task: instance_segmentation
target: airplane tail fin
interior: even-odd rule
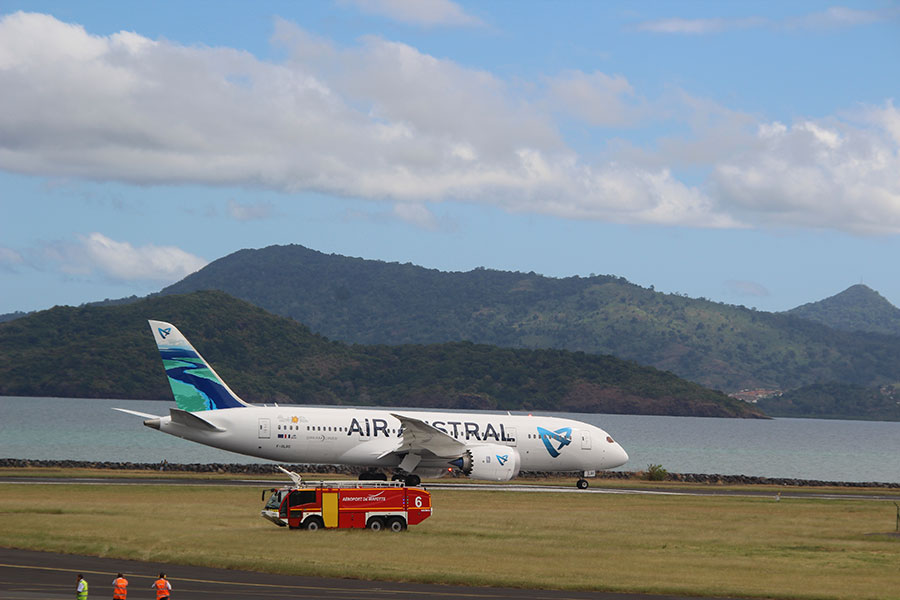
[[[160,321],[148,320],[162,358],[164,367],[178,408],[190,412],[249,406],[233,392],[174,325]]]

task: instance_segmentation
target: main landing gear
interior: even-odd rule
[[[414,474],[399,474],[399,473],[392,476],[392,481],[403,481],[406,486],[413,487],[419,486],[421,484],[421,480],[419,476]],[[387,476],[385,473],[376,471],[365,471],[359,474],[358,479],[362,481],[387,481]]]
[[[358,479],[361,481],[387,481],[387,476],[385,473],[376,471],[364,471],[358,475]]]
[[[395,473],[392,477],[392,481],[403,481],[407,487],[416,487],[421,484],[421,480],[419,476],[414,474],[409,474]]]

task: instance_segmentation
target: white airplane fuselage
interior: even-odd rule
[[[394,469],[408,481],[419,481],[418,476],[438,476],[456,468],[473,479],[504,481],[514,478],[520,471],[591,472],[619,467],[628,460],[627,452],[604,431],[592,425],[569,419],[501,414],[309,407],[292,405],[262,406],[249,404],[238,397],[173,324],[160,321],[149,321],[178,408],[171,408],[167,417],[116,409],[144,417],[146,426],[198,443],[254,457],[297,464],[325,464],[364,467],[368,470]],[[579,488],[588,486],[584,479],[578,481]]]
[[[166,433],[199,443],[242,454],[275,461],[309,464],[327,464],[390,468],[400,465],[400,457],[390,453],[401,437],[401,422],[387,410],[285,406],[255,406],[215,410],[202,413],[203,420],[217,427],[220,431],[188,426],[175,421],[169,416],[147,420],[145,424]],[[586,471],[610,469],[624,464],[628,460],[627,452],[602,429],[579,421],[553,417],[494,414],[451,413],[402,410],[403,415],[422,420],[468,446],[497,445],[515,449],[519,456],[519,469],[531,471]],[[418,470],[446,468],[447,460],[440,457],[423,457]]]

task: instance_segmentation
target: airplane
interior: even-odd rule
[[[295,405],[253,405],[239,398],[173,324],[150,319],[149,324],[158,347],[177,407],[164,417],[120,408],[116,410],[145,418],[144,426],[198,443],[254,457],[287,463],[344,465],[364,468],[360,479],[387,479],[384,470],[394,470],[393,478],[412,486],[419,485],[422,477],[438,477],[456,469],[474,480],[509,481],[521,471],[581,472],[576,486],[584,490],[597,470],[611,469],[627,463],[628,453],[603,429],[575,420],[543,416],[353,408],[315,407]]]

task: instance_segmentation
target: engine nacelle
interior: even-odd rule
[[[520,465],[520,456],[515,448],[497,444],[472,446],[468,448],[463,456],[451,463],[455,466],[459,467],[464,474],[474,479],[496,481],[507,481],[513,478],[519,473]]]

